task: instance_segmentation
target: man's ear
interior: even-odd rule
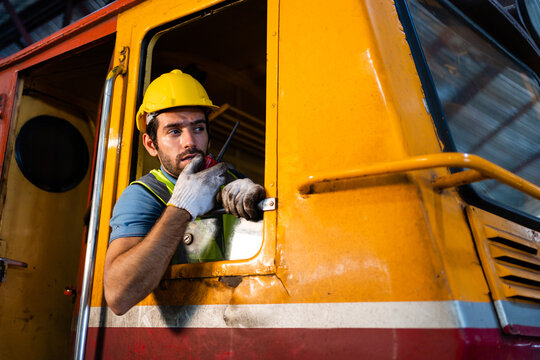
[[[143,144],[146,149],[150,155],[155,157],[156,156],[158,155],[158,152],[155,146],[155,145],[148,134],[146,133],[144,133],[142,138]]]

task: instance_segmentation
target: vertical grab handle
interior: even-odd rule
[[[115,66],[108,74],[106,78],[100,125],[95,173],[92,191],[91,208],[91,212],[88,230],[84,272],[82,286],[80,294],[80,304],[77,322],[76,339],[74,353],[74,359],[79,360],[83,360],[84,358],[89,318],[89,300],[95,260],[96,242],[96,238],[101,204],[102,186],[105,163],[105,148],[112,95],[112,90],[114,81],[118,75],[122,74],[124,70],[122,66]]]

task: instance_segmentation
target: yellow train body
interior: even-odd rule
[[[6,95],[0,138],[2,160],[0,256],[28,262],[28,269],[9,269],[0,289],[0,354],[7,359],[69,357],[79,304],[61,293],[70,284],[80,292],[86,246],[83,221],[95,167],[90,166],[84,180],[68,192],[47,192],[26,179],[17,165],[16,136],[28,120],[43,114],[65,119],[81,132],[90,151],[96,153],[103,82],[110,69],[119,66],[122,72],[114,81],[105,147],[105,157],[94,265],[90,291],[88,335],[84,342],[86,358],[425,358],[514,358],[539,355],[540,294],[538,217],[515,218],[469,201],[457,187],[471,182],[467,172],[460,183],[451,169],[470,168],[483,176],[514,186],[538,199],[539,187],[477,157],[449,152],[428,97],[404,18],[405,1],[310,1],[285,0],[251,1],[150,0],[146,1],[119,1],[27,50],[0,61],[0,93]],[[260,249],[246,259],[169,266],[160,287],[121,318],[107,308],[103,293],[103,268],[110,235],[109,222],[115,202],[128,184],[152,166],[143,153],[134,120],[145,86],[162,71],[194,65],[207,74],[210,98],[244,111],[246,128],[227,159],[264,184],[268,198],[275,198],[277,206],[263,215]],[[221,119],[212,122],[219,147]],[[504,263],[504,257],[518,259],[512,264]]]

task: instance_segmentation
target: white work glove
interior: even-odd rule
[[[208,212],[213,208],[215,196],[220,186],[225,183],[225,174],[227,170],[227,165],[223,163],[218,164],[208,169],[198,172],[204,162],[203,156],[199,154],[183,169],[179,176],[168,204],[185,210],[189,212],[193,220],[199,216]]]
[[[256,184],[251,180],[247,178],[236,180],[226,185],[223,189],[221,194],[223,206],[227,213],[233,214],[236,217],[242,217],[248,220],[258,220],[261,216],[262,212],[258,207],[258,203],[266,197],[265,189],[260,185]]]

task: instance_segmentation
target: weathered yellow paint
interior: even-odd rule
[[[7,168],[6,196],[0,224],[0,237],[8,248],[3,256],[28,263],[28,269],[8,269],[6,280],[0,286],[0,354],[5,359],[56,358],[64,358],[68,356],[72,317],[75,306],[72,298],[64,295],[64,288],[69,285],[76,286],[80,247],[83,240],[83,221],[85,213],[89,179],[89,171],[83,181],[73,189],[60,193],[53,193],[42,190],[28,181],[21,172],[12,152],[9,169]],[[49,103],[36,97],[22,96],[14,134],[30,119],[39,115],[51,115],[67,120],[78,129],[83,136],[91,154],[93,132],[87,120],[80,117],[67,106],[55,102]]]
[[[442,141],[437,138],[435,124],[426,110],[424,95],[413,60],[393,3],[389,1],[366,1],[365,6],[368,12],[373,35],[377,40],[383,78],[389,92],[388,97],[399,115],[399,125],[402,130],[402,138],[406,152],[409,157],[440,152],[442,148]],[[476,256],[472,238],[462,209],[464,205],[454,188],[441,193],[434,191],[431,182],[433,178],[449,174],[448,169],[440,168],[431,170],[407,173],[409,178],[417,188],[421,200],[424,217],[421,221],[425,222],[438,261],[442,263],[443,268],[440,276],[444,277],[448,292],[453,299],[468,301],[490,301],[484,277]]]
[[[278,196],[280,203],[278,214],[278,253],[284,254],[279,260],[279,274],[295,301],[305,302],[334,301],[436,300],[449,298],[444,282],[441,265],[432,246],[427,225],[423,220],[422,203],[415,188],[405,176],[384,177],[354,185],[354,180],[343,181],[323,193],[302,197],[297,190],[302,180],[328,172],[345,172],[363,165],[403,158],[406,154],[400,120],[394,109],[395,96],[407,96],[405,92],[392,94],[387,84],[392,81],[392,73],[386,72],[378,50],[383,44],[378,43],[370,26],[370,17],[364,6],[354,1],[347,1],[327,7],[320,3],[285,2],[281,4],[280,31],[283,39],[280,43],[280,78]],[[386,19],[386,27],[399,26],[394,10],[381,8],[375,16]],[[308,15],[298,19],[299,10]]]

